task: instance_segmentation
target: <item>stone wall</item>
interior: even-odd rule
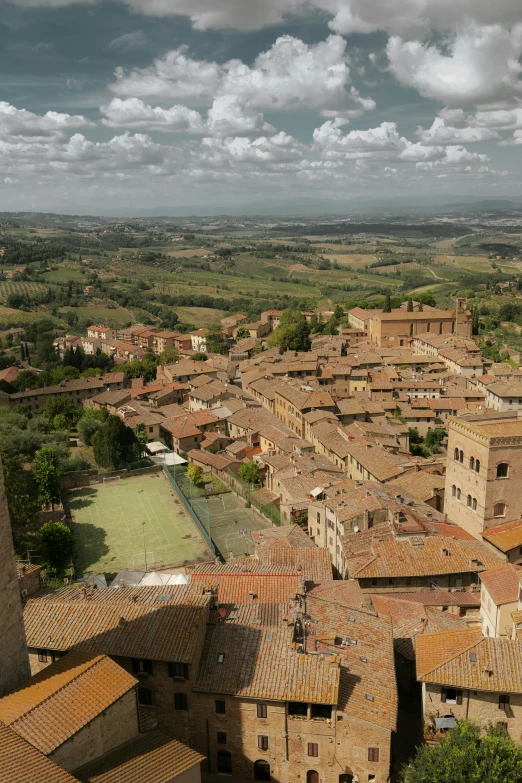
[[[29,661],[22,612],[22,605],[17,570],[15,562],[10,519],[4,487],[4,479],[3,470],[0,464],[0,626],[2,634],[0,680],[0,697],[14,689],[30,677]]]

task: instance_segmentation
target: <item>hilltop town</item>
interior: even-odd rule
[[[522,502],[516,483],[522,451],[522,374],[516,362],[487,359],[473,335],[473,317],[464,298],[457,298],[453,309],[441,310],[411,298],[398,307],[329,311],[267,310],[254,323],[241,313],[222,318],[219,337],[229,350],[212,352],[217,333],[203,327],[183,334],[139,325],[120,330],[91,324],[84,335],[56,336],[53,347],[61,360],[76,353],[111,356],[111,371],[1,394],[4,416],[18,412],[38,420],[52,411],[77,411],[72,450],[80,448],[84,418],[117,419],[140,440],[140,464],[111,470],[92,463],[61,475],[59,498],[41,515],[67,521],[77,548],[64,578],[57,582],[43,560],[13,550],[5,491],[1,508],[3,666],[0,675],[0,753],[10,781],[22,780],[20,769],[30,764],[42,781],[87,783],[197,781],[226,773],[235,779],[361,782],[396,780],[400,767],[423,741],[435,743],[462,718],[500,725],[518,742],[522,720],[521,590]],[[129,377],[126,368],[155,356],[155,378]],[[312,333],[313,323],[337,320],[335,334]]]

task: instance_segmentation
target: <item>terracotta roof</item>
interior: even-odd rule
[[[516,603],[518,600],[520,585],[519,577],[520,569],[515,567],[509,562],[496,568],[484,571],[480,575],[480,580],[497,606],[509,603]]]
[[[352,578],[433,576],[445,574],[477,573],[499,565],[499,558],[492,554],[484,545],[474,541],[463,541],[450,538],[428,537],[400,540],[393,538],[383,541],[373,541],[371,554],[367,563],[355,569],[351,574]]]
[[[4,726],[0,721],[0,783],[77,783],[78,779],[67,772],[53,762],[9,728]]]
[[[455,606],[471,608],[480,608],[480,592],[462,591],[451,592],[442,590],[428,590],[430,591],[400,592],[393,592],[392,594],[394,599],[420,603],[426,606]],[[380,593],[380,595],[389,595],[386,593]]]
[[[266,549],[260,549],[258,555],[262,564],[279,565],[296,567],[306,581],[320,582],[332,579],[332,565],[329,553],[327,549],[313,548],[282,548],[273,547]]]
[[[244,607],[237,621],[229,616],[225,621],[218,617],[208,626],[198,671],[193,687],[195,691],[252,698],[334,705],[338,701],[340,672],[339,659],[336,655],[327,656],[298,653],[293,641],[294,629],[293,624],[280,622],[280,614],[273,611],[274,605],[269,605],[270,611],[263,611],[262,606]],[[288,605],[281,605],[281,611],[288,614]],[[218,662],[218,655],[224,655],[223,663]]]
[[[307,614],[313,622],[309,624],[306,641],[308,651],[327,651],[340,656],[341,668],[338,709],[354,718],[382,726],[392,731],[396,729],[397,709],[398,704],[395,673],[392,628],[390,620],[351,608],[347,612],[344,606],[322,598],[313,593],[307,597],[306,608]]]
[[[105,655],[94,656],[82,651],[72,651],[37,674],[17,689],[0,700],[0,720],[41,752],[49,755],[130,690],[136,686],[138,681],[131,675]]]
[[[242,573],[213,575],[198,573],[192,573],[192,583],[200,583],[208,587],[217,587],[218,600],[220,604],[259,604],[282,603],[292,600],[303,591],[302,578],[299,574],[256,574]]]
[[[413,478],[411,474],[400,476],[394,480],[394,485],[398,485],[408,492],[408,494],[423,502],[429,500],[435,496],[439,490],[443,490],[445,486],[445,477],[421,470],[415,473]]]
[[[273,574],[298,575],[300,573],[295,565],[286,565],[265,563],[254,557],[247,558],[238,558],[232,559],[225,563],[216,562],[200,563],[188,570],[192,575],[192,580],[202,581],[210,581],[217,584],[221,575],[233,574],[242,575],[247,574],[260,576]],[[208,576],[203,580],[200,575],[214,575],[211,580]]]
[[[328,580],[312,586],[308,589],[308,594],[313,596],[333,603],[340,606],[357,608],[360,611],[365,611],[376,614],[371,605],[371,601],[368,595],[362,591],[357,580]]]
[[[522,546],[522,519],[506,523],[483,531],[482,537],[502,552],[506,552],[518,546]]]
[[[165,735],[160,730],[155,730],[132,740],[95,761],[75,771],[80,783],[170,783],[178,776],[203,761],[205,757],[186,745]]]
[[[257,553],[270,547],[308,548],[317,549],[316,545],[302,528],[298,525],[286,525],[279,527],[272,527],[256,531],[252,531],[252,538]]]
[[[518,640],[482,637],[481,630],[471,630],[450,631],[424,635],[417,640],[417,678],[421,681],[438,683],[445,686],[467,688],[475,690],[505,693],[522,693],[522,660],[521,647]]]
[[[191,662],[195,648],[198,626],[206,614],[209,600],[200,589],[187,586],[163,587],[149,588],[99,588],[85,597],[82,590],[72,588],[48,592],[41,592],[29,599],[24,608],[24,617],[27,640],[29,647],[63,650],[78,647],[93,652],[116,656],[143,658],[167,661]]]

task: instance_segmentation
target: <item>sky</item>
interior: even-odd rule
[[[201,205],[237,205],[306,198],[347,200],[424,199],[429,197],[522,198],[522,0],[201,0],[0,0],[0,210],[81,213],[112,210]]]

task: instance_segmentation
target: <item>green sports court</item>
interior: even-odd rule
[[[252,531],[263,529],[272,525],[252,508],[245,508],[245,500],[231,493],[206,498],[196,498],[191,501],[194,509],[206,528],[209,523],[211,537],[219,554],[226,560],[232,557],[243,557],[254,554],[254,545],[251,535]]]
[[[146,558],[148,570],[165,566],[178,566],[188,562],[212,560],[213,557],[180,500],[162,474],[148,475],[101,483],[71,491],[68,500],[76,546],[78,574],[115,574],[125,568],[144,571]]]

